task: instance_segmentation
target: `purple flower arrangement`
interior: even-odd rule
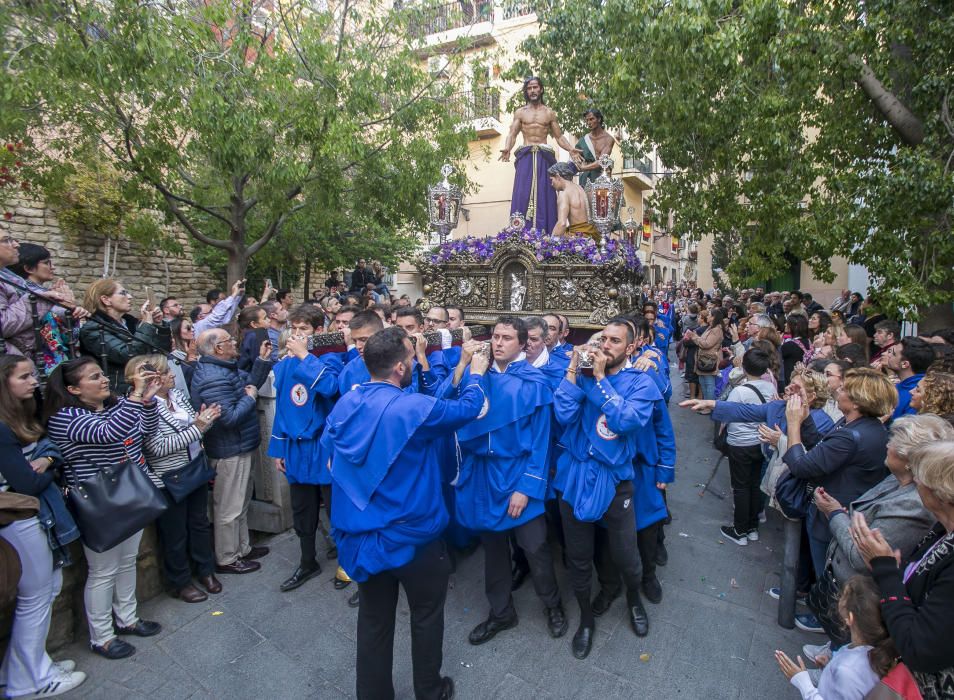
[[[626,270],[635,273],[639,272],[641,266],[636,247],[628,242],[611,239],[606,242],[605,252],[589,237],[560,237],[530,228],[522,231],[506,229],[491,237],[470,237],[448,241],[436,247],[429,257],[430,262],[437,265],[452,262],[457,258],[485,261],[492,258],[498,246],[510,241],[525,245],[535,256],[538,262],[553,261],[566,257],[575,257],[594,265],[602,265],[620,261]]]

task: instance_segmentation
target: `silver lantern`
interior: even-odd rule
[[[438,234],[440,242],[443,243],[452,230],[457,227],[462,195],[460,188],[450,183],[448,179],[455,169],[449,164],[445,163],[440,170],[443,179],[439,184],[428,187],[428,208],[429,222],[432,229]]]
[[[623,184],[621,180],[611,178],[606,171],[612,171],[613,161],[609,155],[605,154],[599,158],[598,162],[602,170],[601,174],[595,180],[588,183],[585,188],[590,210],[590,222],[596,227],[604,241],[612,230],[618,218],[619,212],[623,197]]]

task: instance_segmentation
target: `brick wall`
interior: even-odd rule
[[[44,202],[36,200],[15,200],[7,204],[14,215],[11,221],[0,220],[0,232],[13,236],[22,242],[29,242],[43,245],[51,251],[57,276],[65,278],[79,300],[89,284],[102,276],[106,243],[104,237],[94,234],[79,235],[65,233],[61,228],[54,210]],[[138,244],[124,241],[112,244],[115,251],[115,275],[134,296],[135,309],[144,301],[145,286],[149,287],[157,302],[165,296],[176,296],[186,306],[203,299],[207,290],[219,284],[208,269],[196,265],[192,258],[192,239],[180,229],[172,229],[185,250],[181,256],[145,251]],[[112,253],[110,259],[110,276],[113,276]]]

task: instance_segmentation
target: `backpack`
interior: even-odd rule
[[[720,428],[714,439],[713,444],[718,451],[727,457],[729,452],[729,445],[727,441],[727,423],[722,423]],[[766,400],[757,387],[749,383],[740,385],[751,390],[758,396],[761,404],[765,404]]]

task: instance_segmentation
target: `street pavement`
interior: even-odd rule
[[[515,595],[520,625],[478,648],[467,643],[467,633],[486,616],[481,551],[459,562],[447,596],[443,672],[455,679],[457,698],[565,698],[742,699],[799,697],[778,670],[771,653],[779,647],[794,657],[804,643],[820,643],[823,637],[777,626],[777,603],[766,592],[779,581],[783,534],[778,514],[771,512],[758,541],[742,547],[721,539],[718,526],[732,522],[727,463],[723,461],[708,491],[701,489],[713,471],[718,455],[710,445],[711,421],[676,406],[682,391],[674,366],[675,393],[670,410],[678,439],[677,482],[669,488],[673,522],[666,529],[670,564],[657,570],[665,593],[661,605],[646,604],[650,618],[650,636],[637,639],[625,619],[622,598],[597,623],[593,652],[583,661],[570,654],[570,639],[578,624],[578,612],[557,550],[555,557],[570,625],[568,634],[559,640],[548,637],[542,607],[528,581]],[[356,611],[345,605],[356,584],[338,592],[332,586],[335,564],[322,559],[323,573],[294,592],[280,593],[277,587],[297,566],[298,543],[292,531],[268,539],[272,552],[263,559],[260,573],[221,577],[225,591],[202,604],[188,604],[163,596],[140,604],[141,617],[162,623],[162,633],[149,639],[130,638],[139,651],[128,660],[108,661],[90,653],[84,642],[77,642],[55,656],[74,659],[90,679],[68,697],[116,699],[244,698],[345,698],[354,696]],[[398,608],[393,672],[396,698],[413,698],[408,613],[403,595]]]

